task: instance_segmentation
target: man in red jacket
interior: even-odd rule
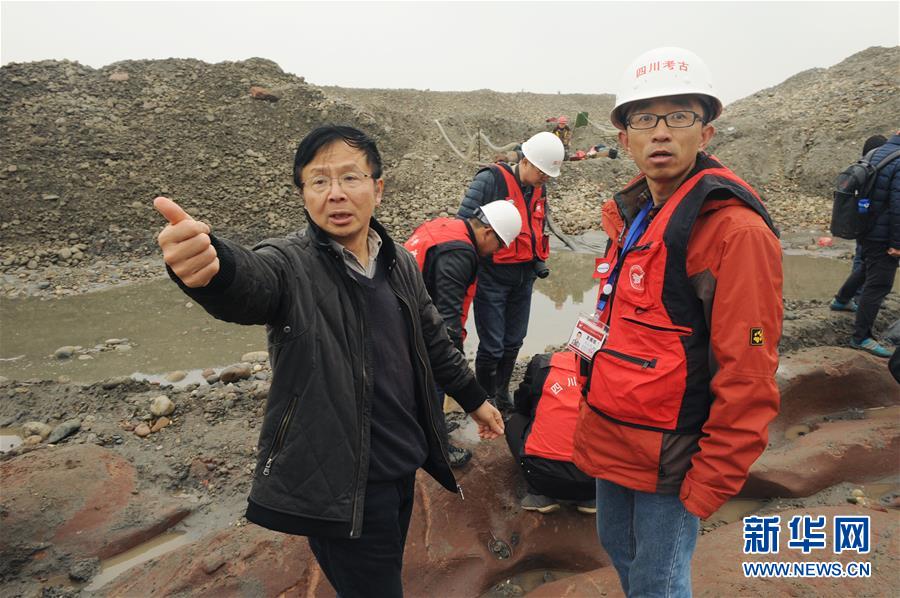
[[[619,141],[640,169],[640,176],[603,206],[603,226],[611,239],[607,254],[597,265],[601,285],[595,318],[608,327],[604,344],[593,356],[585,402],[581,406],[574,442],[574,463],[597,480],[598,533],[628,596],[691,596],[690,565],[701,518],[707,518],[740,490],[751,466],[767,445],[767,426],[777,413],[780,397],[775,380],[783,309],[781,252],[777,232],[756,191],[704,150],[715,133],[711,123],[722,110],[703,61],[686,49],[666,47],[644,53],[626,70],[610,121],[620,130]]]

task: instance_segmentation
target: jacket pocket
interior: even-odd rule
[[[633,424],[666,430],[676,428],[686,383],[686,360],[681,338],[690,332],[679,328],[666,329],[660,326],[646,325],[633,320],[622,319],[617,322],[617,328],[595,357],[599,374],[592,382],[599,400],[596,406],[611,417]]]
[[[283,415],[276,430],[274,439],[266,460],[263,466],[262,473],[263,476],[269,476],[274,462],[284,447],[285,439],[299,399],[299,394],[294,394]]]

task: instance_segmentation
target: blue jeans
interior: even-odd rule
[[[628,597],[691,597],[690,564],[699,530],[699,518],[686,510],[678,496],[635,491],[605,480],[596,479],[597,510],[597,529],[600,540],[618,573],[622,587]]]
[[[501,265],[487,264],[483,262],[479,267],[475,297],[473,302],[475,323],[479,341],[476,358],[478,362],[497,362],[505,352],[517,352],[522,345],[527,332],[533,287],[535,278],[532,263]]]

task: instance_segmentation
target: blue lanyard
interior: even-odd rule
[[[648,201],[634,219],[627,233],[615,266],[606,283],[614,290],[620,270],[623,264],[624,258],[629,249],[634,245],[646,229],[649,223],[647,217],[653,205],[652,201]],[[612,292],[612,289],[609,294],[602,294],[597,304],[597,313],[601,313],[607,304]]]

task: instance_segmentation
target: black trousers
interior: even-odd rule
[[[525,430],[531,422],[530,418],[520,413],[514,413],[505,423],[505,436],[512,455],[520,463],[529,493],[543,495],[557,499],[582,501],[594,498],[596,491],[595,481],[575,467],[572,463],[536,457],[526,457],[520,460],[525,441]]]
[[[414,501],[414,487],[415,473],[392,482],[372,482],[368,484],[365,498],[362,533],[358,539],[315,537],[308,537],[310,547],[322,569],[340,598],[401,598],[403,594],[401,573],[405,543]]]
[[[873,337],[872,328],[883,301],[892,288],[898,265],[898,258],[887,255],[888,243],[863,241],[861,243],[863,264],[862,273],[864,280],[860,296],[857,301],[858,307],[855,318],[853,340],[858,343],[869,337]],[[854,285],[858,283],[859,273],[853,273],[839,291],[837,297],[840,301],[848,301],[855,291]]]

